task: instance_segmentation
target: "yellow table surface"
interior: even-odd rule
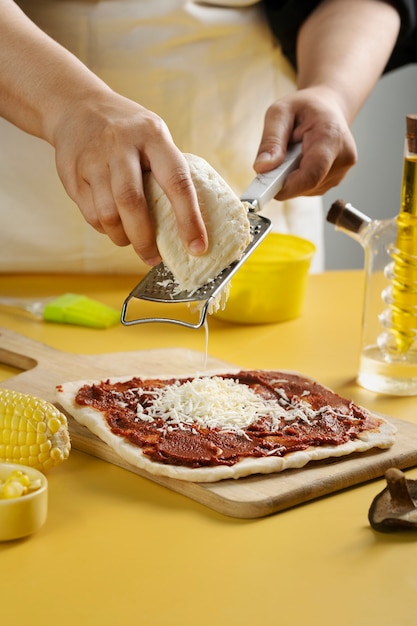
[[[0,544],[0,609],[4,626],[55,625],[134,626],[313,624],[347,626],[416,626],[417,588],[417,533],[385,534],[372,531],[366,515],[374,496],[386,486],[384,480],[370,482],[268,517],[252,520],[232,519],[134,474],[73,449],[69,460],[49,473],[50,498],[48,520],[42,529],[27,539]],[[209,318],[208,350],[211,355],[243,367],[291,369],[307,374],[372,410],[417,423],[417,398],[395,398],[375,394],[356,386],[355,379],[359,352],[363,281],[362,272],[348,271],[310,275],[303,313],[299,319],[275,325],[239,326]],[[196,331],[166,324],[117,327],[104,331],[37,322],[5,309],[0,310],[0,325],[64,351],[90,354],[182,346],[204,352],[206,343],[204,329]],[[137,279],[123,276],[0,276],[0,295],[30,297],[56,295],[70,291],[88,295],[119,308]],[[0,364],[0,379],[4,380],[16,373]],[[406,476],[417,479],[417,470],[411,469]]]

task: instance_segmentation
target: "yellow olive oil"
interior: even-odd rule
[[[404,161],[401,201],[401,208],[397,220],[398,231],[396,244],[392,251],[393,265],[391,315],[391,332],[394,339],[394,350],[401,354],[405,353],[411,348],[417,337],[417,154],[414,154],[417,133],[415,132],[410,138],[409,132]],[[417,119],[413,119],[412,129],[416,131]],[[409,116],[407,120],[407,126],[410,126]]]

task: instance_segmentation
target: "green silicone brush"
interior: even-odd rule
[[[120,320],[120,312],[115,309],[95,300],[79,294],[68,293],[57,297],[53,297],[41,300],[37,299],[14,298],[0,297],[0,306],[4,306],[18,308],[27,312],[39,319],[51,322],[77,325],[100,329],[108,328],[117,324]]]

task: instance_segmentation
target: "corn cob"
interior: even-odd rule
[[[21,464],[33,467],[42,471],[48,470],[68,458],[71,447],[66,417],[53,404],[31,395],[5,389],[0,389],[0,461]]]

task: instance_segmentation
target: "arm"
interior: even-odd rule
[[[390,4],[382,0],[323,0],[305,21],[298,32],[297,44],[298,88],[296,92],[274,103],[266,113],[264,131],[254,169],[259,172],[267,171],[281,162],[288,143],[302,141],[303,155],[299,169],[291,174],[277,197],[281,200],[302,195],[319,195],[338,184],[357,159],[355,142],[349,129],[350,125],[381,75],[393,49],[400,29],[400,18],[396,9]]]
[[[164,122],[155,114],[114,92],[70,53],[37,28],[11,0],[0,0],[0,115],[25,131],[47,141],[55,148],[57,169],[67,193],[78,205],[86,220],[100,232],[106,233],[118,246],[132,244],[139,256],[151,265],[160,261],[155,239],[153,226],[143,193],[142,170],[152,170],[157,180],[169,198],[175,212],[181,237],[192,254],[201,254],[207,247],[206,231],[199,209],[195,191],[185,159],[174,143]]]

